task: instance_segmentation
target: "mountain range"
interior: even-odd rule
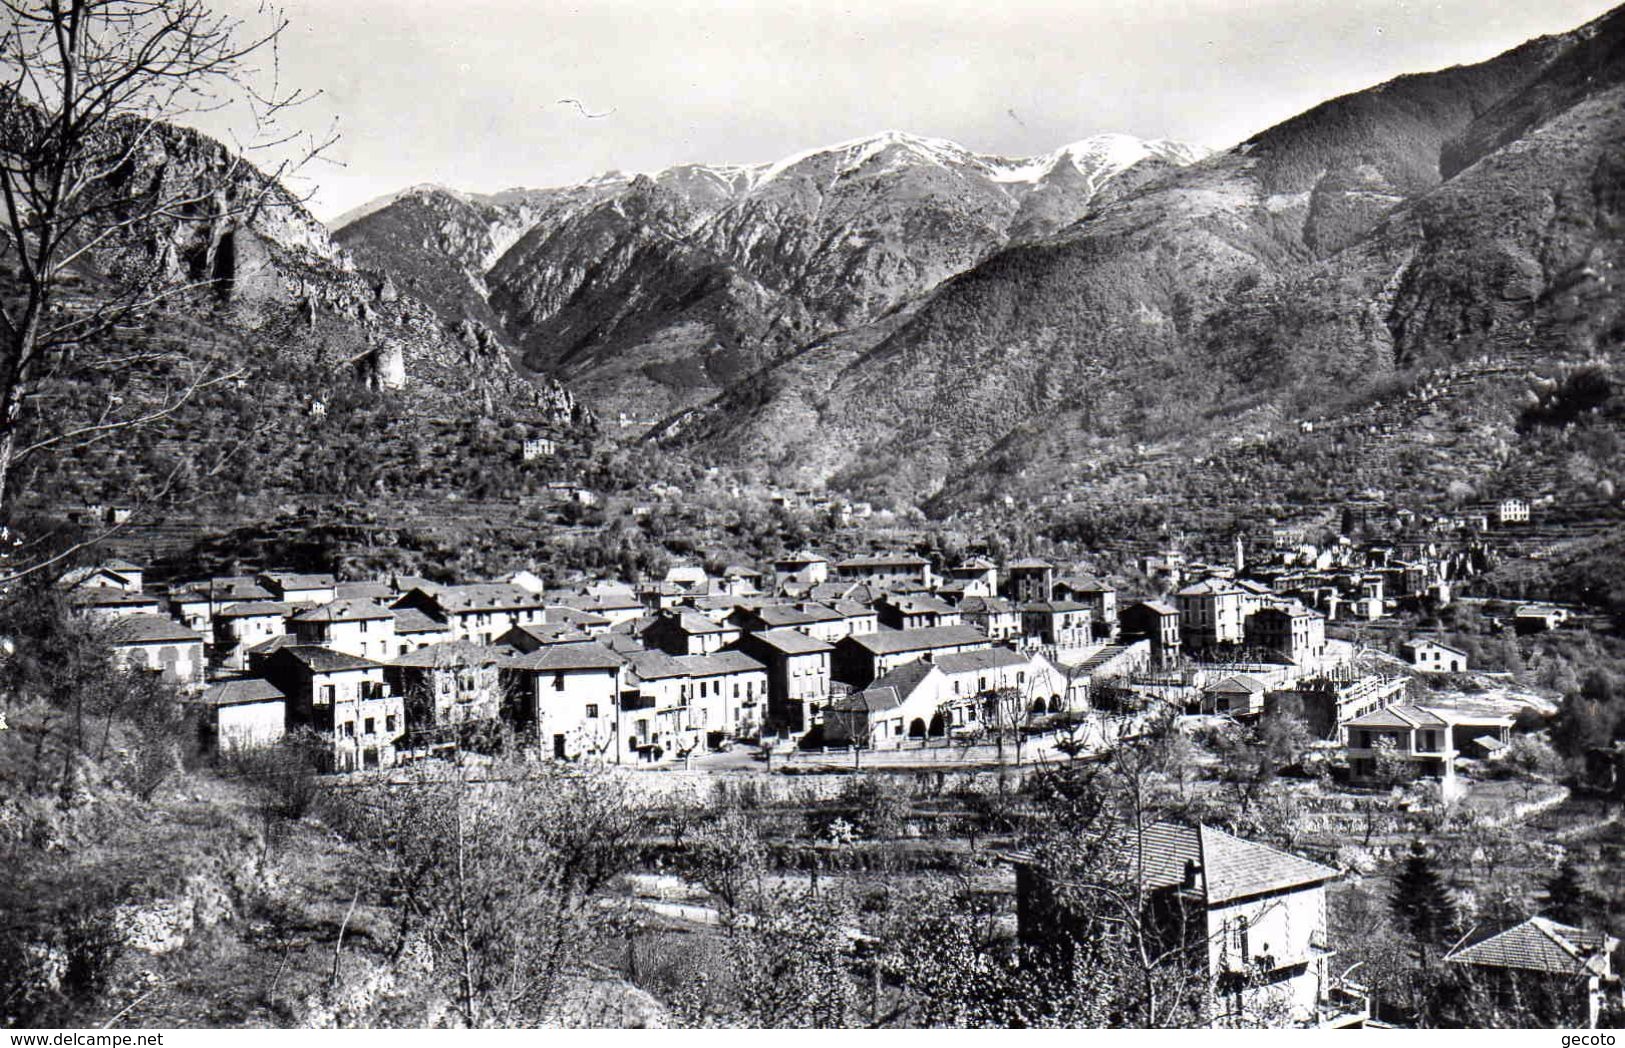
[[[951,143],[891,132],[753,167],[688,165],[649,175],[609,174],[576,186],[475,196],[420,186],[366,209],[335,232],[355,257],[390,268],[446,318],[474,317],[507,340],[528,366],[564,380],[601,411],[661,420],[648,439],[715,464],[752,467],[785,483],[904,498],[945,510],[986,504],[1002,495],[1084,485],[1151,449],[1195,462],[1217,446],[1298,439],[1313,418],[1362,412],[1398,385],[1478,359],[1513,363],[1508,380],[1619,351],[1625,14],[1619,9],[1569,33],[1539,38],[1482,63],[1413,75],[1329,101],[1223,152],[1105,135],[1032,159],[984,157]],[[1521,389],[1507,386],[1457,405],[1501,442],[1515,439]]]
[[[1034,158],[979,155],[957,144],[893,131],[756,165],[682,165],[651,174],[607,173],[579,185],[474,196],[435,186],[416,186],[338,219],[335,236],[358,258],[399,274],[452,324],[469,317],[505,334],[528,366],[566,381],[600,411],[653,419],[700,405],[748,375],[817,339],[877,320],[1009,245],[1045,237],[1155,174],[1200,158],[1206,151],[1182,144],[1103,134]]]

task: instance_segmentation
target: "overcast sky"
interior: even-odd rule
[[[325,96],[298,116],[312,130],[337,117],[343,140],[331,156],[345,165],[314,168],[312,209],[324,219],[409,184],[435,182],[475,191],[569,183],[606,170],[656,170],[676,162],[767,162],[810,147],[891,129],[947,138],[979,151],[1026,156],[1108,130],[1225,147],[1328,98],[1396,76],[1486,59],[1535,35],[1566,31],[1606,11],[1613,0],[1254,0],[1080,0],[865,0],[858,2],[723,3],[718,0],[282,0],[292,25],[281,49],[283,81],[322,88]],[[251,9],[254,0],[224,0],[223,6]],[[596,120],[558,99],[577,98]]]

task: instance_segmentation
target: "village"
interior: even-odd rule
[[[881,551],[837,557],[806,549],[710,572],[697,563],[675,563],[661,578],[545,580],[528,571],[456,584],[403,575],[369,581],[274,569],[149,587],[142,566],[116,559],[71,571],[61,582],[73,607],[104,636],[116,663],[176,686],[196,713],[201,747],[224,758],[276,744],[295,731],[318,740],[320,766],[337,780],[377,778],[422,762],[474,760],[505,746],[536,762],[609,766],[634,775],[784,778],[871,772],[944,776],[1104,759],[1158,725],[1189,733],[1270,732],[1290,722],[1304,737],[1297,763],[1317,770],[1325,831],[1301,836],[1314,859],[1205,825],[1168,824],[1141,843],[1160,880],[1148,888],[1202,895],[1216,988],[1268,960],[1261,984],[1297,1025],[1382,1025],[1383,1008],[1358,981],[1337,976],[1326,892],[1339,881],[1349,828],[1388,805],[1401,826],[1410,807],[1511,809],[1515,821],[1563,806],[1570,793],[1550,766],[1527,758],[1556,704],[1417,622],[1467,599],[1455,591],[1485,570],[1494,543],[1531,526],[1530,503],[1508,498],[1479,512],[1434,520],[1401,513],[1412,537],[1391,543],[1313,542],[1305,528],[1278,527],[1234,541],[1230,557],[1206,562],[1168,548],[1138,556],[1137,578],[1154,581],[1155,591],[1126,593],[1085,566],[1036,557],[939,563],[913,552]],[[1592,1026],[1620,990],[1609,961],[1616,940],[1541,917],[1457,943],[1449,958],[1499,979],[1551,981]],[[1511,639],[1588,628],[1573,608],[1477,599],[1474,614]],[[1039,945],[1056,925],[1019,856],[1012,858],[1018,935]],[[1620,752],[1590,754],[1598,790],[1617,790]],[[1247,1013],[1239,988],[1226,1014]],[[1543,959],[1527,971],[1532,941]]]

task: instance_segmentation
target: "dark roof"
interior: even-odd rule
[[[1091,610],[1089,606],[1076,601],[1062,599],[1058,600],[1030,602],[1022,605],[1020,610],[1024,614],[1055,614],[1085,612]]]
[[[247,653],[251,656],[264,656],[293,645],[296,641],[291,635],[283,634],[268,638],[250,647]]]
[[[331,622],[366,621],[394,618],[394,610],[370,600],[356,599],[342,599],[300,613],[293,618],[297,622]]]
[[[894,686],[873,686],[860,692],[850,693],[834,700],[830,704],[830,708],[839,711],[863,711],[871,713],[898,708],[903,702]]]
[[[439,606],[447,611],[463,613],[490,610],[543,607],[545,602],[541,596],[509,583],[481,583],[475,584],[442,587],[430,594]]]
[[[1186,587],[1178,591],[1177,596],[1204,596],[1239,593],[1244,592],[1230,580],[1217,578],[1207,578]]]
[[[185,599],[224,601],[248,601],[271,600],[275,596],[251,577],[223,577],[190,583],[173,592],[173,596]]]
[[[419,609],[409,607],[391,608],[395,621],[395,633],[402,634],[440,632],[447,630],[448,626]]]
[[[894,668],[872,682],[866,690],[889,689],[898,697],[899,702],[905,701],[921,683],[937,667],[932,663],[921,659]]]
[[[911,595],[886,595],[884,602],[901,612],[907,614],[930,613],[941,614],[954,613],[956,610],[954,606],[946,602],[926,594],[915,594]]]
[[[263,601],[250,601],[235,604],[215,614],[217,618],[224,619],[271,616],[286,617],[292,612],[293,606],[285,602]]]
[[[961,624],[910,630],[883,630],[875,633],[856,635],[843,639],[842,643],[854,644],[873,654],[879,655],[989,642],[989,638],[974,626]]]
[[[69,596],[70,603],[80,606],[91,607],[157,607],[160,601],[155,597],[140,593],[132,593],[112,587],[96,587],[92,586],[75,590]]]
[[[1158,615],[1165,616],[1177,616],[1178,612],[1176,608],[1164,601],[1152,600],[1138,602],[1130,607],[1144,608]]]
[[[1538,916],[1453,949],[1446,957],[1448,961],[1482,967],[1507,968],[1563,975],[1603,975],[1607,969],[1608,936],[1559,923]]]
[[[1056,580],[1056,587],[1064,587],[1073,592],[1110,592],[1113,588],[1095,576],[1084,574],[1074,574],[1065,576]]]
[[[1007,564],[1007,570],[1022,570],[1053,569],[1054,565],[1047,561],[1040,558],[1024,558]]]
[[[214,706],[224,706],[286,700],[284,693],[268,682],[257,678],[242,678],[219,682],[210,686],[197,701]]]
[[[114,645],[174,642],[202,642],[202,637],[196,632],[165,616],[142,614],[131,614],[114,619],[108,628],[108,637]]]
[[[336,588],[337,582],[332,574],[302,574],[277,572],[261,574],[260,579],[265,580],[283,590],[326,589]]]
[[[618,670],[622,664],[622,660],[607,648],[595,642],[546,645],[531,653],[518,656],[506,663],[507,669],[542,671],[590,670]]]
[[[296,660],[315,673],[324,673],[381,668],[382,664],[371,660],[333,651],[327,648],[311,645],[289,644],[278,649],[278,656]]]
[[[965,599],[960,603],[959,608],[962,614],[1001,614],[1010,613],[1015,610],[1014,605],[1009,601],[1003,598],[997,597],[972,596]]]

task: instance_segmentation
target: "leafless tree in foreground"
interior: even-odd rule
[[[6,23],[0,30],[0,260],[9,277],[0,292],[0,523],[9,522],[18,499],[18,466],[34,455],[100,442],[167,417],[206,388],[234,377],[202,361],[175,361],[158,402],[129,406],[113,393],[87,416],[51,417],[55,409],[41,404],[41,388],[68,369],[126,369],[161,351],[124,345],[97,362],[77,359],[81,351],[157,304],[213,282],[214,273],[176,264],[172,240],[177,225],[205,223],[214,229],[299,203],[278,184],[331,146],[336,136],[319,139],[283,132],[279,118],[311,96],[277,83],[277,44],[287,23],[276,10],[261,7],[262,26],[211,11],[204,0],[0,0]],[[234,106],[245,110],[252,132],[226,150],[169,126]],[[170,161],[183,146],[203,157],[178,175]],[[286,157],[263,176],[247,159],[267,152]],[[93,274],[94,294],[66,295],[63,289]]]

